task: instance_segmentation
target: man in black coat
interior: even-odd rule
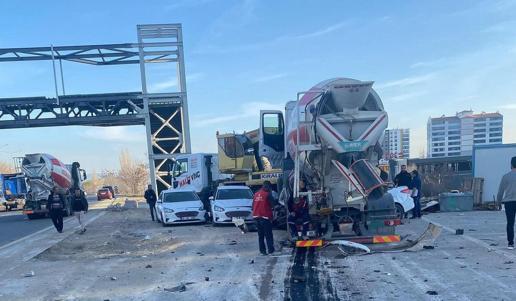
[[[53,187],[53,188],[48,198],[47,207],[49,211],[50,216],[55,227],[58,232],[61,233],[63,232],[63,211],[65,207],[64,199],[63,195],[59,193],[57,187]]]
[[[155,206],[157,199],[156,193],[155,192],[152,187],[153,186],[149,184],[147,189],[144,194],[144,198],[145,198],[150,210],[152,221],[156,220],[155,219],[154,215],[155,211]]]
[[[77,188],[76,188],[72,196],[72,208],[74,212],[74,215],[77,219],[79,223],[81,229],[79,234],[83,234],[86,230],[83,220],[83,214],[87,212],[88,210],[89,205],[87,201],[84,193],[81,189]]]
[[[412,178],[410,174],[410,173],[407,172],[407,166],[405,165],[401,165],[401,169],[400,173],[396,175],[394,179],[394,183],[396,187],[403,186],[407,186],[410,190],[412,187]]]

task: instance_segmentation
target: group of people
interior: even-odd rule
[[[421,218],[421,205],[420,201],[421,195],[421,185],[422,187],[421,179],[417,170],[414,170],[409,173],[406,165],[401,165],[401,171],[395,177],[393,181],[396,187],[405,186],[411,190],[411,196],[414,201],[414,208],[412,211],[412,219]]]
[[[273,233],[272,229],[273,209],[277,202],[274,195],[270,181],[265,181],[262,187],[254,194],[252,212],[254,220],[255,219],[258,232],[258,238],[259,250],[262,255],[269,255],[275,253]],[[511,171],[502,177],[497,198],[498,201],[504,204],[507,221],[507,236],[509,249],[514,249],[514,226],[516,214],[516,157],[511,158]],[[306,235],[308,230],[310,221],[308,209],[308,204],[305,197],[302,196],[298,198],[291,198],[288,202],[288,208],[289,216],[287,217],[288,227],[293,239],[298,239],[298,226],[300,226],[303,238],[306,239]],[[421,194],[421,179],[417,170],[414,170],[409,173],[406,165],[402,165],[400,173],[396,175],[393,181],[396,187],[405,186],[411,190],[411,195],[414,201],[415,206],[411,218],[421,218],[421,206],[420,202]],[[152,219],[154,220],[155,208],[157,197],[150,184],[145,192],[145,198],[149,206]],[[52,219],[58,231],[62,232],[62,219],[55,221],[55,216],[51,213]],[[305,183],[301,179],[299,186],[301,192],[306,191]],[[49,200],[56,200],[62,203],[62,199],[54,197],[54,192],[49,196]],[[79,194],[75,194],[75,199],[80,198]]]
[[[54,187],[48,197],[47,207],[49,211],[50,216],[54,226],[59,233],[63,233],[63,225],[64,227],[63,218],[65,207],[65,196],[61,193],[57,187]],[[80,234],[86,232],[84,221],[84,215],[88,210],[88,203],[84,193],[81,189],[77,188],[72,192],[71,199],[71,208],[80,226]]]

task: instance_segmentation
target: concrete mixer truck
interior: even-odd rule
[[[27,215],[29,219],[44,216],[48,213],[47,204],[48,197],[53,187],[57,187],[59,193],[65,194],[65,205],[64,212],[65,216],[72,214],[71,203],[71,192],[78,188],[82,190],[82,182],[87,178],[84,170],[80,168],[80,164],[76,162],[66,165],[52,155],[41,153],[36,154],[26,154],[22,161],[21,169],[25,177],[29,189],[27,195],[23,213]]]
[[[306,92],[298,93],[297,100],[286,103],[284,115],[282,111],[260,111],[259,155],[267,157],[273,166],[282,164],[283,174],[280,197],[280,201],[288,211],[287,203],[302,198],[307,200],[309,209],[311,236],[327,239],[353,235],[357,236],[392,235],[400,221],[397,216],[393,196],[386,192],[386,184],[381,180],[377,166],[379,160],[382,156],[381,141],[389,119],[379,96],[372,88],[373,81],[362,81],[346,78],[336,78],[321,82]],[[305,184],[300,187],[300,180]]]

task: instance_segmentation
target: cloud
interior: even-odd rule
[[[150,90],[156,92],[160,92],[177,86],[177,79],[173,78],[175,79],[166,80],[166,81],[159,82],[150,86]]]
[[[426,61],[421,61],[414,63],[411,65],[410,66],[411,69],[421,68],[432,67],[440,66],[449,61],[449,58],[440,58],[438,59]]]
[[[175,77],[170,79],[155,83],[155,84],[150,85],[149,90],[153,92],[162,92],[168,90],[172,88],[177,87],[177,77],[176,79]],[[204,73],[198,72],[200,73],[194,73],[187,75],[186,74],[186,78],[187,84],[195,82],[200,79],[204,78]]]
[[[386,103],[390,102],[395,103],[403,102],[409,100],[417,99],[418,97],[423,95],[427,93],[426,91],[416,91],[409,93],[401,94],[389,97],[389,96],[383,98]]]
[[[346,26],[351,25],[351,21],[347,20],[347,21],[340,22],[315,31],[303,34],[293,35],[287,35],[279,36],[273,39],[266,41],[256,43],[231,46],[226,45],[222,46],[211,45],[203,46],[202,48],[194,50],[195,53],[200,54],[204,54],[208,53],[213,54],[226,54],[247,51],[259,49],[269,46],[292,41],[308,39],[309,38],[314,38],[329,34],[338,30]]]
[[[435,75],[434,73],[431,73],[422,75],[403,78],[404,79],[395,80],[376,85],[376,87],[374,87],[378,89],[406,87],[425,82],[433,78]]]
[[[289,75],[286,73],[279,73],[277,74],[273,74],[265,76],[259,77],[253,80],[253,82],[257,83],[266,82],[278,79],[283,78]]]
[[[168,11],[175,10],[183,8],[189,8],[197,6],[201,6],[214,1],[212,0],[174,0],[174,3],[169,4],[165,6],[164,5],[164,10]]]
[[[350,21],[344,21],[326,27],[322,29],[312,32],[291,37],[287,36],[282,39],[303,39],[317,37],[328,34],[332,32],[336,31],[348,25],[350,25]]]
[[[140,126],[136,127],[116,126],[118,127],[101,127],[89,128],[86,130],[81,132],[81,135],[86,138],[111,142],[125,143],[132,142],[138,142],[145,143],[146,139],[145,128]]]
[[[205,116],[193,116],[191,119],[191,125],[194,127],[204,127],[211,126],[224,123],[231,122],[253,118],[258,118],[260,110],[283,110],[285,105],[281,104],[268,102],[250,102],[242,104],[238,110],[234,114],[219,116]]]
[[[515,102],[507,104],[501,105],[498,107],[499,109],[508,110],[516,110],[516,100]]]

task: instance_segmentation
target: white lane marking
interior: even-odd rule
[[[420,291],[422,295],[426,297],[425,299],[432,300],[444,300],[439,297],[435,296],[426,295],[427,291],[432,290],[427,285],[408,269],[402,266],[399,260],[394,261],[390,258],[388,254],[381,254],[385,262],[390,262],[392,267],[404,278],[409,282],[413,283]]]
[[[444,292],[449,293],[453,298],[455,300],[470,301],[471,299],[467,296],[460,293],[455,293],[455,288],[443,281],[442,277],[437,275],[431,270],[426,269],[420,266],[413,261],[403,261],[407,264],[410,265],[413,270],[419,271],[418,275],[423,275],[427,278],[431,280],[434,284],[442,288]]]
[[[29,239],[42,233],[50,230],[54,228],[54,226],[52,225],[33,233],[6,244],[2,246],[0,246],[0,250],[2,250],[20,242],[24,240]],[[95,216],[85,222],[85,225],[88,224],[93,221],[99,217],[101,213],[104,214],[104,212],[101,212]],[[68,224],[73,220],[75,220],[75,218],[67,218],[64,222],[64,224]]]
[[[488,244],[488,243],[465,234],[461,235],[457,235],[457,236],[474,243],[480,246],[484,247],[489,251],[503,256],[509,259],[516,260],[516,256],[503,251],[499,249],[496,249]],[[451,233],[456,233],[455,229],[453,229],[449,227],[434,221],[426,217],[422,217],[425,221],[429,222],[441,227],[447,231]]]
[[[507,290],[510,290],[510,288],[502,282],[498,280],[492,276],[484,272],[479,271],[469,267],[468,264],[460,260],[459,260],[452,255],[446,251],[442,250],[439,251],[446,256],[460,265],[465,266],[466,266],[467,270],[468,270],[480,276],[481,277],[481,281],[485,280],[489,280],[493,283]],[[508,300],[512,299],[507,296],[502,296]]]

